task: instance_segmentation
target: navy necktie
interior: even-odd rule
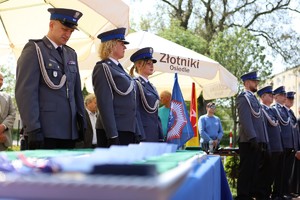
[[[61,47],[60,46],[56,48],[56,49],[60,55],[62,59],[63,57],[63,51]]]
[[[121,64],[119,63],[118,62],[118,67],[120,67],[123,71],[123,68]]]
[[[121,64],[119,63],[118,62],[118,66],[122,71],[126,72],[125,71]]]
[[[154,90],[154,88],[150,82],[149,80],[147,83],[150,87],[151,88]]]

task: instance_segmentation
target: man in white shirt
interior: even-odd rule
[[[4,92],[1,91],[0,94],[0,151],[4,151],[5,150],[10,146],[12,145],[12,133],[13,125],[15,120],[16,112],[15,108],[12,102],[11,96],[10,96]],[[0,88],[2,87],[4,78],[1,72],[0,73]]]
[[[96,97],[94,94],[90,94],[85,97],[85,102],[84,100],[86,111],[85,111],[87,122],[87,128],[85,132],[84,144],[84,148],[93,148],[97,147],[97,141],[95,125],[96,123],[98,113],[97,110],[97,106]]]

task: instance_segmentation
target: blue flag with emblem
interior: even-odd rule
[[[181,147],[189,140],[194,136],[193,128],[191,124],[189,115],[186,108],[186,105],[183,98],[180,87],[178,83],[178,77],[176,72],[175,77],[175,79],[172,93],[172,97],[170,109],[170,112],[168,120],[167,142],[167,143],[171,143],[176,144],[178,149]]]

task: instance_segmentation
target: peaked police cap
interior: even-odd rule
[[[131,61],[134,62],[138,61],[139,60],[152,60],[154,64],[155,62],[156,64],[157,60],[153,58],[152,53],[153,55],[153,48],[149,47],[145,47],[147,48],[143,48],[135,52],[130,58]]]
[[[119,40],[123,42],[125,43],[123,44],[129,44],[129,42],[125,40],[125,36],[126,28],[119,28],[115,29],[108,31],[102,33],[97,36],[101,41],[102,42],[104,42],[112,40]]]
[[[67,27],[76,29],[78,24],[77,23],[79,19],[80,19],[83,14],[80,12],[76,10],[61,8],[50,8],[47,10],[51,13],[50,20],[57,20],[61,22],[64,26],[68,26]]]

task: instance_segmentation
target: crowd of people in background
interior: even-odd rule
[[[239,149],[240,161],[237,188],[237,199],[257,199],[275,199],[279,200],[284,199],[291,199],[298,196],[300,188],[299,159],[299,147],[300,143],[299,126],[298,122],[291,108],[293,106],[295,91],[290,91],[286,92],[284,85],[273,90],[272,86],[266,86],[257,91],[258,85],[260,80],[256,72],[250,72],[241,77],[244,84],[244,90],[237,98],[237,105],[239,121]],[[255,95],[256,91],[262,102],[260,102]]]

